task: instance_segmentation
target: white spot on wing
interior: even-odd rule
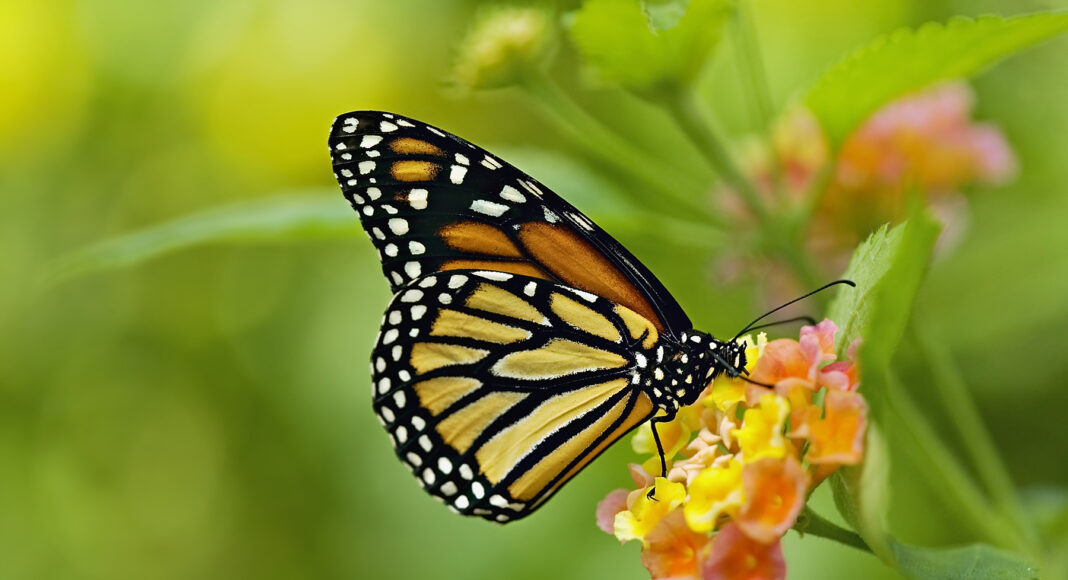
[[[467,168],[463,166],[459,165],[452,165],[450,173],[450,181],[454,184],[461,184],[467,172]]]
[[[375,166],[376,165],[374,161],[361,161],[358,166],[361,174],[367,174],[374,170]]]
[[[413,189],[409,192],[408,199],[409,203],[412,208],[417,210],[421,210],[427,208],[427,202],[428,190],[424,189]]]
[[[512,274],[508,273],[493,271],[478,271],[474,274],[486,279],[497,281],[506,281],[512,278]]]
[[[401,218],[390,218],[387,225],[395,235],[404,235],[409,231],[408,222]]]
[[[366,149],[374,146],[381,142],[383,138],[379,135],[364,135],[361,141],[360,146]]]
[[[579,289],[571,288],[572,292],[591,303],[595,302],[597,300],[597,296],[591,293],[580,290]]]
[[[519,203],[524,203],[526,200],[525,196],[515,188],[509,185],[505,185],[500,193],[500,197],[508,201]]]
[[[499,217],[510,208],[506,205],[485,200],[477,199],[471,202],[470,209],[474,211],[495,217]]]
[[[394,131],[398,129],[397,125],[394,124],[388,121],[382,121],[380,124],[380,130],[383,132],[390,132]]]

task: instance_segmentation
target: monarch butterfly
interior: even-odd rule
[[[621,245],[577,209],[530,176],[475,145],[435,127],[396,114],[360,110],[337,117],[328,140],[336,178],[376,248],[394,296],[387,309],[371,357],[373,405],[399,456],[427,491],[456,512],[504,523],[531,514],[609,445],[646,420],[668,421],[681,406],[692,404],[713,378],[725,372],[735,377],[746,366],[744,347],[734,339],[724,342],[693,328],[686,314],[655,276]]]

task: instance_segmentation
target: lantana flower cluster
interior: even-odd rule
[[[654,579],[773,579],[786,577],[780,539],[794,525],[811,490],[840,466],[859,463],[863,458],[867,405],[857,390],[860,380],[853,360],[839,360],[834,347],[835,323],[827,319],[817,325],[803,327],[799,340],[781,339],[768,342],[763,332],[754,340],[746,336],[748,380],[720,375],[692,406],[682,408],[671,422],[658,424],[657,430],[668,458],[668,476],[660,478],[660,462],[649,425],[634,435],[634,450],[651,455],[644,464],[629,466],[637,489],[612,491],[597,507],[597,525],[623,542],[637,540],[643,544],[642,562]],[[856,344],[848,349],[852,359]]]
[[[882,224],[901,222],[909,211],[911,198],[919,195],[946,225],[940,242],[944,249],[962,236],[967,224],[967,204],[964,192],[976,185],[994,186],[1004,184],[1016,174],[1017,163],[1011,147],[997,126],[972,119],[976,96],[964,82],[946,82],[892,101],[876,112],[844,141],[832,160],[832,150],[815,116],[799,106],[780,117],[768,142],[753,139],[743,144],[741,154],[742,166],[768,204],[806,205],[815,194],[819,200],[806,236],[807,250],[825,265],[827,271],[841,271],[857,244]],[[756,255],[727,255],[719,261],[719,274],[729,277],[761,267]],[[735,196],[725,195],[722,209],[738,224],[754,219]],[[773,269],[761,273],[764,278],[778,274]],[[783,295],[792,295],[798,289],[792,288]]]

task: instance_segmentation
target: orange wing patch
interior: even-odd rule
[[[441,167],[437,164],[429,161],[407,160],[394,162],[391,167],[391,175],[396,179],[403,182],[424,181],[432,180],[437,174]]]
[[[403,137],[395,140],[390,143],[390,149],[399,154],[419,154],[439,156],[445,155],[440,148],[428,142],[421,140],[408,137]]]
[[[655,312],[638,288],[634,287],[626,277],[594,247],[570,230],[541,222],[530,222],[523,225],[518,234],[520,241],[531,256],[567,284],[593,293],[627,307],[648,319],[662,332],[663,326]]]
[[[442,240],[450,247],[456,250],[476,255],[495,256],[511,258],[523,258],[522,254],[509,237],[498,229],[490,225],[473,221],[464,221],[451,224],[441,228],[439,234]]]

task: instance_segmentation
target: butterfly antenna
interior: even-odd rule
[[[739,337],[749,331],[756,323],[774,313],[824,290],[839,284],[845,284],[855,288],[856,284],[853,281],[845,279],[840,279],[824,285],[799,297],[789,301],[771,310],[752,321],[731,340],[731,342],[735,341]]]
[[[788,319],[776,321],[750,327],[747,331],[754,331],[775,326],[788,324],[799,321],[804,321],[811,325],[817,324],[814,318],[806,315],[807,316],[800,316]]]

